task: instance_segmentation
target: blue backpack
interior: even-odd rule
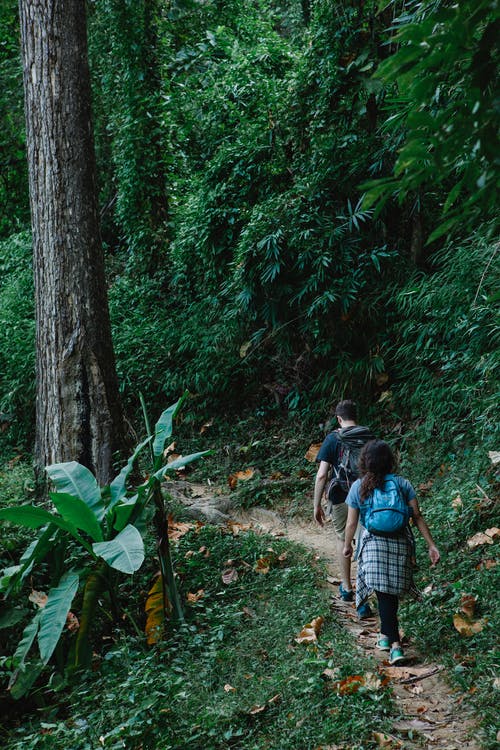
[[[391,537],[400,536],[408,522],[411,514],[410,509],[403,496],[398,483],[394,475],[389,474],[384,478],[384,488],[376,488],[366,500],[367,506],[364,519],[364,524],[367,531],[375,535]]]

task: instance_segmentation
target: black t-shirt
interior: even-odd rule
[[[324,440],[316,457],[317,462],[325,461],[332,466],[338,467],[340,460],[341,443],[337,431],[332,431]],[[333,491],[334,496],[333,500],[337,503],[341,503],[344,502],[347,496],[347,492],[345,492],[338,486],[336,486]]]

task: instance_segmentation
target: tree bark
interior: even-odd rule
[[[76,460],[88,467],[103,485],[111,479],[113,454],[124,447],[124,422],[120,402],[111,335],[102,243],[99,229],[95,161],[91,115],[91,94],[87,50],[85,0],[20,0],[21,40],[22,44],[28,165],[33,238],[36,320],[36,373],[37,377],[35,463],[40,472],[49,463]]]

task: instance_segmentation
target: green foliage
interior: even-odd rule
[[[141,530],[149,505],[155,504],[163,538],[167,523],[160,483],[166,474],[178,468],[179,461],[164,465],[164,444],[172,435],[173,420],[184,399],[180,400],[160,415],[155,429],[153,470],[145,481],[130,488],[128,480],[141,451],[151,442],[152,437],[142,443],[109,487],[100,488],[89,470],[75,461],[47,466],[47,474],[56,492],[50,493],[55,512],[33,504],[0,508],[0,520],[9,521],[28,528],[41,528],[41,532],[24,553],[18,565],[3,569],[0,579],[0,589],[5,597],[19,589],[34,567],[56,552],[69,546],[73,549],[69,561],[53,567],[52,572],[55,582],[42,609],[26,627],[13,661],[14,670],[9,685],[15,697],[22,697],[26,687],[24,680],[27,672],[35,675],[26,688],[32,684],[49,660],[61,636],[70,608],[79,588],[79,578],[74,564],[85,571],[81,576],[84,586],[82,616],[74,646],[73,666],[85,666],[89,654],[88,635],[96,613],[99,595],[107,587],[112,587],[111,569],[130,575],[139,570],[146,556]],[[167,576],[170,601],[177,604],[177,597],[170,558],[164,559],[169,552],[160,546],[159,551],[162,575]],[[36,637],[38,642],[41,660],[30,666],[25,661]],[[200,453],[182,457],[182,465],[186,465],[204,454]],[[69,568],[58,580],[57,568]]]
[[[436,436],[463,440],[472,434],[494,449],[499,433],[498,417],[500,324],[496,294],[500,282],[498,256],[498,243],[488,240],[487,226],[458,245],[450,243],[435,259],[435,271],[432,275],[417,274],[396,295],[398,339],[391,347],[390,357],[394,363],[395,381],[394,392],[407,413],[423,421],[426,437],[432,439]]]
[[[2,0],[0,7],[0,173],[0,240],[26,227],[29,222],[29,214],[27,164],[25,152],[25,142],[22,88],[22,68],[20,58],[18,7],[16,0]]]
[[[319,570],[311,555],[285,541],[244,533],[235,536],[217,528],[205,526],[182,537],[177,552],[179,577],[184,593],[204,588],[204,595],[188,608],[186,624],[155,649],[147,652],[138,639],[117,637],[95,664],[95,672],[64,691],[64,704],[52,705],[43,715],[44,733],[38,716],[25,717],[22,725],[12,730],[5,745],[6,750],[18,750],[23,747],[82,750],[99,744],[106,748],[124,747],[163,750],[186,747],[276,749],[283,747],[283,736],[290,750],[343,742],[347,732],[358,750],[369,742],[372,731],[388,729],[391,706],[388,690],[339,696],[320,678],[325,667],[336,667],[340,678],[363,673],[372,666],[361,657],[352,638],[329,613],[328,590],[317,586]],[[303,626],[321,613],[328,615],[315,649],[293,642]],[[223,583],[221,576],[231,559],[240,576],[230,584]],[[275,561],[266,575],[255,571],[256,560],[271,555]],[[332,657],[332,640],[336,645]]]
[[[459,448],[445,456],[441,468],[435,467],[435,455],[428,449],[420,457],[414,444],[410,464],[424,460],[427,494],[421,502],[427,520],[442,556],[440,564],[431,571],[425,563],[418,575],[418,584],[424,592],[423,602],[407,603],[401,611],[405,633],[418,645],[421,652],[428,654],[445,664],[457,688],[467,694],[482,724],[481,747],[493,749],[497,744],[496,734],[498,727],[494,680],[496,672],[496,635],[500,626],[500,609],[498,597],[498,542],[470,547],[466,542],[477,533],[498,525],[498,497],[500,474],[491,465],[482,444],[474,448]],[[468,619],[461,609],[464,595],[478,597],[471,621],[480,623],[478,632],[462,635],[453,625],[453,615],[458,614]],[[425,544],[418,538],[418,560],[426,559]],[[435,474],[429,475],[429,467],[433,468]]]
[[[35,364],[34,345],[34,318],[33,285],[31,266],[31,243],[28,233],[22,233],[0,242],[0,411],[2,415],[0,438],[0,451],[7,451],[7,446],[26,445],[33,430],[34,418],[34,368]]]
[[[418,191],[438,193],[444,221],[431,233],[430,241],[452,231],[459,234],[469,231],[481,222],[496,215],[498,190],[497,144],[498,140],[498,109],[497,92],[499,55],[497,42],[500,29],[497,3],[489,0],[464,0],[457,4],[445,0],[408,3],[401,17],[395,21],[391,43],[399,45],[397,52],[382,63],[375,75],[393,90],[386,102],[388,117],[384,127],[391,135],[405,129],[403,144],[399,150],[392,179],[370,185],[366,203],[370,205],[382,195],[397,195],[400,201]]]

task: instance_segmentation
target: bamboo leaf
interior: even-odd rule
[[[104,516],[105,510],[104,504],[102,500],[100,490],[96,480],[92,473],[85,467],[75,461],[66,463],[54,464],[46,467],[47,474],[59,492],[69,494],[78,497],[91,509],[98,520],[101,521]]]
[[[131,574],[138,570],[142,564],[145,555],[144,550],[144,544],[141,536],[136,527],[129,524],[112,540],[93,544],[93,550],[96,555],[104,559],[111,567],[124,573]]]
[[[79,579],[78,575],[72,571],[68,571],[61,579],[57,587],[53,588],[49,591],[48,600],[41,612],[41,616],[40,627],[38,635],[38,641],[41,659],[45,665],[50,658],[58,642],[74,597],[78,589]]]

